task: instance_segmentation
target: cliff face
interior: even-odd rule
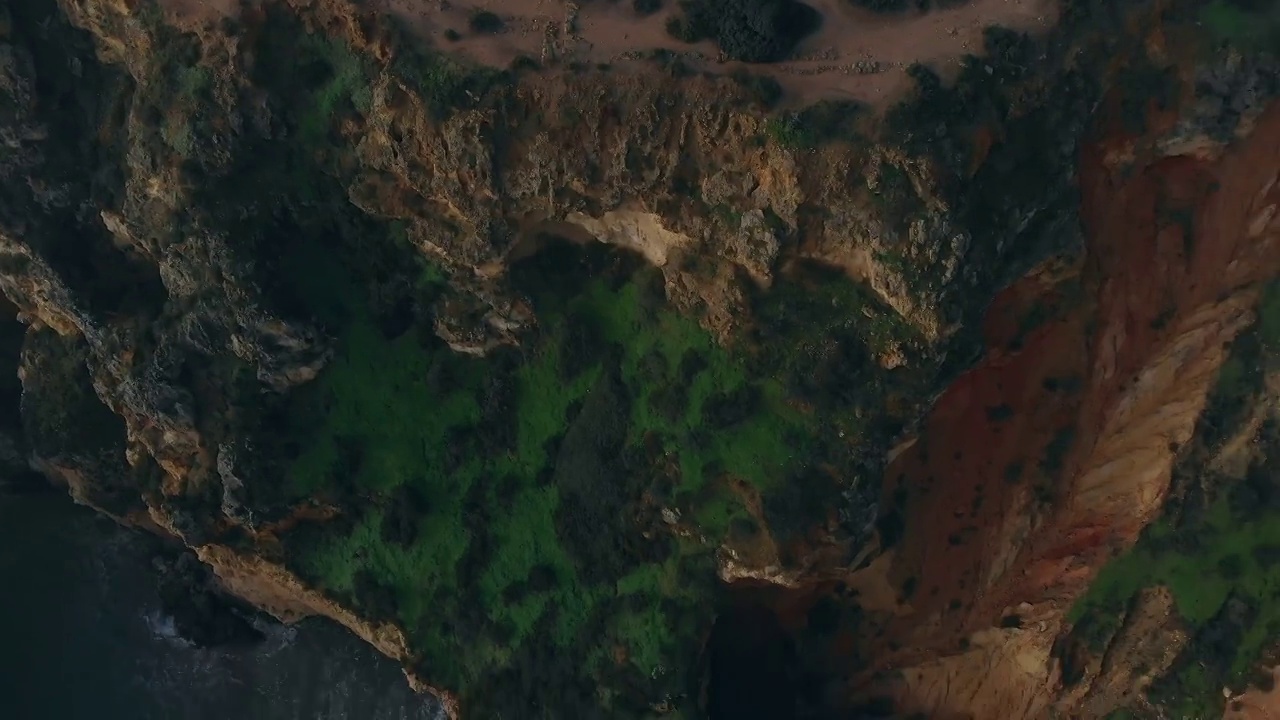
[[[339,0],[196,4],[69,0],[5,4],[0,19],[0,287],[27,328],[17,353],[22,428],[0,428],[0,439],[84,504],[189,545],[231,591],[283,620],[325,614],[404,663],[412,680],[473,717],[638,716],[725,707],[703,669],[736,622],[770,627],[743,647],[801,649],[791,703],[818,714],[889,694],[900,711],[976,718],[1059,711],[1097,717],[1128,704],[1194,642],[1175,618],[1184,600],[1156,585],[1137,594],[1103,657],[1078,650],[1066,613],[1102,566],[1160,515],[1175,458],[1199,468],[1197,422],[1233,339],[1254,321],[1263,283],[1275,274],[1280,126],[1273,61],[1210,49],[1188,36],[1184,9],[1070,4],[1060,28],[1037,40],[997,30],[947,85],[926,71],[901,105],[871,108],[831,101],[791,114],[772,109],[772,86],[758,78],[694,71],[666,56],[605,66],[463,66],[381,12]],[[1150,627],[1169,628],[1169,643],[1143,642]]]
[[[902,600],[869,656],[902,670],[903,704],[937,717],[968,713],[976,717],[1040,717],[1049,712],[1062,681],[1062,665],[1051,658],[1067,609],[1085,592],[1100,566],[1135,543],[1140,531],[1160,515],[1176,456],[1189,442],[1235,336],[1253,321],[1262,282],[1275,274],[1280,226],[1275,223],[1280,117],[1274,104],[1259,116],[1247,139],[1194,156],[1134,156],[1132,139],[1117,131],[1085,148],[1081,172],[1088,253],[1082,266],[1034,275],[1006,290],[993,304],[985,325],[990,352],[981,364],[957,380],[936,402],[915,441],[890,464],[886,494],[902,507],[905,527],[886,574]],[[1170,663],[1177,651],[1176,631],[1159,642],[1173,649],[1142,671],[1127,666],[1094,668],[1092,682],[1125,684],[1104,701],[1082,704],[1075,689],[1054,710],[1102,717],[1132,697],[1128,683],[1147,684]],[[1149,615],[1167,621],[1172,601],[1166,592],[1137,600],[1130,629]],[[1142,653],[1124,644],[1151,640],[1136,630],[1113,637],[1117,653]],[[1025,330],[1026,313],[1049,307],[1035,329]]]

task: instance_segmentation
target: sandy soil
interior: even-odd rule
[[[852,7],[846,0],[808,0],[824,15],[823,27],[798,47],[795,60],[769,65],[747,65],[722,59],[712,41],[689,45],[674,40],[665,32],[665,23],[675,11],[675,0],[669,0],[662,11],[641,19],[625,0],[599,0],[578,6],[564,0],[372,0],[371,7],[395,15],[443,49],[493,67],[505,68],[521,54],[545,64],[575,62],[627,66],[656,48],[672,51],[697,70],[724,73],[743,68],[778,78],[791,104],[805,104],[821,99],[854,99],[877,106],[910,86],[904,70],[914,62],[931,63],[943,72],[958,66],[963,54],[981,52],[983,27],[997,25],[1034,33],[1047,29],[1057,20],[1056,0],[977,0],[953,9],[881,17]],[[479,36],[468,31],[468,18],[478,10],[488,10],[502,17],[507,26],[497,34]],[[442,33],[451,28],[464,36],[453,43],[445,39]]]
[[[964,6],[921,14],[879,15],[855,8],[846,0],[807,0],[822,13],[823,26],[796,49],[796,59],[770,65],[748,65],[722,59],[714,42],[687,45],[666,34],[667,19],[676,13],[676,0],[667,0],[667,8],[646,18],[638,17],[627,0],[585,0],[581,6],[568,0],[368,0],[371,11],[392,14],[441,49],[494,68],[505,68],[523,54],[548,67],[566,63],[611,64],[621,69],[642,69],[644,56],[654,50],[668,50],[702,72],[727,73],[743,67],[779,79],[790,105],[802,105],[822,99],[857,100],[881,107],[911,86],[905,70],[912,63],[928,63],[944,74],[958,67],[965,53],[981,54],[983,27],[1000,26],[1037,34],[1057,21],[1057,0],[973,0]],[[187,28],[237,14],[239,0],[160,0],[173,22]],[[477,10],[489,10],[503,19],[507,26],[492,35],[475,35],[466,22]],[[447,28],[462,34],[459,41],[444,40]]]
[[[1272,679],[1275,684],[1268,690],[1254,688],[1238,696],[1228,697],[1223,720],[1280,720],[1280,667],[1271,670]]]
[[[890,572],[893,587],[902,588],[905,609],[863,656],[877,658],[860,682],[881,669],[903,669],[900,711],[923,710],[932,718],[1043,718],[1056,681],[1048,656],[1065,614],[1109,558],[1130,547],[1163,506],[1176,449],[1189,441],[1232,338],[1251,321],[1259,285],[1280,267],[1280,104],[1273,104],[1260,117],[1251,136],[1229,147],[1220,157],[1160,156],[1136,166],[1107,164],[1110,157],[1133,157],[1131,139],[1118,129],[1083,149],[1079,172],[1088,261],[1080,273],[1080,303],[1060,283],[1037,289],[1037,276],[1027,276],[996,296],[983,327],[988,352],[982,361],[954,382],[934,403],[915,444],[898,454],[887,470],[886,505],[902,486],[905,523]],[[979,642],[979,637],[1013,610],[1021,625],[1007,644]],[[1055,315],[1014,344],[1023,317],[1038,306]],[[1186,209],[1195,219],[1189,244],[1182,227],[1160,221],[1171,208]],[[1257,718],[1268,718],[1265,693],[1238,699]],[[1169,131],[1178,114],[1153,115],[1151,138]],[[1083,708],[1065,708],[1060,717],[1097,717]],[[973,647],[954,656],[962,637]]]
[[[645,54],[660,49],[675,53],[699,71],[726,73],[742,68],[776,78],[783,87],[787,104],[802,105],[822,99],[856,100],[880,106],[911,86],[904,70],[914,62],[929,63],[944,74],[958,67],[964,54],[982,52],[982,29],[993,24],[1036,34],[1057,22],[1057,0],[972,0],[964,6],[925,13],[909,12],[886,16],[855,8],[846,0],[807,0],[823,15],[823,26],[798,47],[793,61],[767,65],[747,65],[723,59],[712,41],[689,45],[672,39],[665,31],[666,22],[676,11],[676,0],[666,0],[663,11],[640,18],[627,0],[584,0],[581,6],[568,0],[368,0],[371,10],[392,14],[441,49],[491,67],[506,68],[519,56],[528,56],[547,66],[577,62],[589,64],[609,63],[622,69],[639,69]],[[170,19],[183,28],[215,21],[236,14],[241,0],[160,0]],[[502,17],[506,26],[495,34],[475,34],[468,29],[468,18],[484,9]],[[453,42],[443,37],[446,30],[456,30],[463,37]]]

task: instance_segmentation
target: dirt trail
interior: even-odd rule
[[[921,14],[913,12],[886,17],[852,7],[846,0],[813,0],[809,2],[823,15],[823,26],[798,47],[795,60],[769,65],[750,65],[722,60],[714,43],[707,41],[691,45],[672,39],[665,31],[666,22],[675,12],[674,3],[649,17],[638,17],[627,2],[597,2],[583,4],[571,22],[570,10],[578,5],[560,0],[489,0],[485,2],[451,2],[408,0],[376,0],[374,6],[396,15],[444,49],[453,50],[474,61],[496,67],[506,67],[521,54],[546,63],[550,61],[623,64],[655,49],[672,51],[697,70],[726,73],[743,68],[778,79],[792,104],[806,104],[822,99],[853,99],[872,104],[882,104],[910,86],[904,70],[914,62],[936,63],[943,72],[957,66],[964,53],[981,53],[983,28],[994,24],[1032,33],[1048,29],[1057,19],[1057,3],[1053,0],[974,0],[964,6]],[[507,27],[495,35],[470,34],[467,21],[477,10],[488,10],[502,17]],[[445,29],[453,29],[464,36],[452,44],[442,38]]]

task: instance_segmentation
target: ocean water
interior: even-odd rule
[[[248,647],[201,649],[183,641],[161,609],[151,541],[100,517],[57,494],[0,495],[0,720],[273,720],[278,719],[375,720],[436,720],[443,716],[433,699],[411,692],[398,667],[340,627],[326,621],[307,621],[291,627],[269,622],[257,623],[266,640]]]

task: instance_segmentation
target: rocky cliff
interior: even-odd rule
[[[12,478],[35,469],[102,513],[189,546],[230,592],[283,620],[327,615],[403,663],[412,682],[464,717],[842,716],[879,707],[934,717],[1103,717],[1114,711],[1222,713],[1222,687],[1240,694],[1271,651],[1269,528],[1274,290],[1280,239],[1280,71],[1267,53],[1269,8],[1235,4],[1065,2],[1036,35],[989,27],[982,54],[956,58],[922,46],[919,64],[893,70],[914,85],[888,98],[876,79],[823,82],[850,90],[813,103],[806,75],[764,74],[694,52],[598,54],[604,34],[641,21],[607,2],[568,6],[548,24],[540,58],[523,55],[527,10],[473,15],[465,38],[455,9],[323,0],[232,3],[131,0],[12,1],[0,6],[0,287],[7,299],[2,348],[21,385],[1,394],[21,418],[0,428],[0,462]],[[821,6],[824,16],[914,30],[967,14],[939,8],[886,20]]]

